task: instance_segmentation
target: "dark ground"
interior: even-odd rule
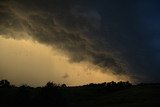
[[[61,86],[58,86],[52,83],[48,83],[45,87],[34,88],[27,86],[16,87],[14,86],[1,86],[0,89],[0,107],[160,107],[160,84],[147,84],[135,85],[133,86],[121,84],[122,85],[114,84],[106,85],[105,83],[99,84],[92,84],[83,86],[75,87],[66,87],[65,85]]]

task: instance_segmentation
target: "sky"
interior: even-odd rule
[[[53,81],[57,83],[64,83],[68,85],[81,85],[93,82],[95,83],[113,81],[129,81],[133,83],[142,82],[159,82],[160,80],[160,34],[159,27],[160,29],[160,17],[159,13],[160,9],[158,0],[76,0],[10,0],[1,0],[0,3],[0,73],[0,79],[7,79],[16,84],[27,84],[36,86],[39,85],[43,85],[48,81]]]

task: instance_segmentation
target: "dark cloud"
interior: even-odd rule
[[[135,75],[139,78],[144,79],[139,75],[146,76],[152,75],[150,79],[155,77],[158,72],[156,72],[158,68],[153,63],[153,51],[150,45],[151,39],[153,38],[151,32],[145,32],[147,28],[145,28],[145,22],[142,22],[144,16],[137,12],[142,11],[141,6],[148,2],[138,2],[138,0],[121,0],[123,1],[113,0],[112,1],[106,0],[99,1],[97,0],[93,1],[89,0],[81,0],[77,1],[73,0],[33,0],[14,0],[16,1],[9,0],[5,0],[0,2],[0,16],[0,28],[1,30],[0,34],[6,37],[11,37],[16,39],[20,39],[27,38],[20,33],[25,32],[35,40],[46,45],[55,46],[60,49],[64,51],[70,57],[70,61],[72,62],[89,61],[98,66],[102,68],[105,72],[110,68],[114,74],[126,74]],[[150,71],[155,69],[154,73]],[[140,24],[144,25],[142,28]]]

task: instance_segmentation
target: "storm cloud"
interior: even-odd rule
[[[67,55],[69,56],[71,63],[77,63],[83,61],[88,61],[99,67],[103,69],[104,73],[109,70],[118,75],[128,75],[133,78],[148,81],[160,78],[155,76],[160,73],[156,71],[160,70],[159,69],[153,59],[154,51],[151,46],[152,46],[151,40],[153,39],[151,32],[147,31],[146,32],[147,28],[145,28],[145,22],[141,21],[146,17],[140,13],[145,13],[145,9],[141,9],[145,2],[140,2],[133,0],[129,1],[125,0],[120,1],[116,0],[104,0],[100,1],[84,0],[77,1],[73,0],[31,0],[4,0],[0,2],[0,35],[6,38],[22,39],[26,39],[30,38],[43,44],[60,49]]]

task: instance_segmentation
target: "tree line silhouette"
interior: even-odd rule
[[[81,90],[81,94],[85,93],[83,97],[87,97],[89,94],[94,95],[98,95],[113,92],[125,89],[132,87],[132,84],[129,82],[123,82],[121,81],[116,83],[114,81],[106,83],[107,82],[102,83],[94,84],[96,83],[91,83],[86,85],[73,87],[70,87],[65,84],[56,84],[52,82],[48,82],[45,86],[41,87],[38,87],[34,88],[27,85],[23,85],[18,87],[14,85],[11,85],[9,81],[7,80],[1,80],[0,83],[0,107],[18,106],[25,107],[46,107],[50,106],[59,107],[69,107],[70,103],[67,99],[69,97],[74,97],[78,96],[77,92],[74,92],[74,90]]]

